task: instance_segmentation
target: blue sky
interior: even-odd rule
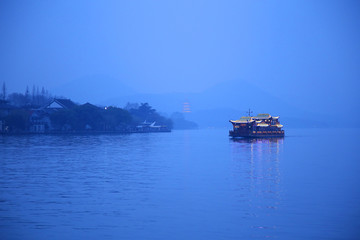
[[[359,2],[353,1],[253,1],[1,1],[0,6],[0,30],[2,34],[0,41],[0,80],[5,81],[10,91],[24,91],[26,85],[34,85],[44,86],[51,91],[64,84],[95,75],[105,75],[113,79],[111,85],[126,84],[139,93],[201,92],[224,81],[245,81],[284,100],[307,108],[317,101],[317,107],[334,107],[338,111],[344,106],[358,112],[359,103],[360,49],[360,33]]]

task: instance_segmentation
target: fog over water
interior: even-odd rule
[[[185,1],[178,2],[158,1],[139,1],[135,2],[119,1],[55,1],[50,2],[36,1],[27,2],[17,1],[3,1],[0,5],[0,29],[3,36],[0,40],[0,72],[1,80],[7,83],[9,92],[24,92],[27,85],[44,86],[56,95],[70,98],[81,103],[90,102],[98,104],[123,106],[128,101],[148,102],[161,111],[170,114],[175,111],[181,111],[183,102],[189,101],[197,116],[206,110],[231,112],[238,111],[232,118],[237,118],[250,107],[256,112],[268,112],[292,118],[302,115],[312,115],[305,118],[333,118],[341,113],[359,117],[359,42],[359,4],[355,1]]]

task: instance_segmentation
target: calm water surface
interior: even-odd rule
[[[240,141],[234,141],[228,138],[227,129],[219,130],[178,131],[168,133],[80,136],[0,136],[0,239],[360,239],[360,163],[358,142],[359,130],[313,129],[287,130],[287,137],[283,139]]]

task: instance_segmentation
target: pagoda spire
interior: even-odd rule
[[[183,112],[186,113],[190,113],[191,111],[190,107],[190,103],[188,102],[184,102],[183,107]]]

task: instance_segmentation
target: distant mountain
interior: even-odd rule
[[[73,100],[80,103],[91,102],[97,104],[103,103],[105,99],[114,98],[121,96],[125,96],[134,95],[135,91],[131,88],[117,79],[104,75],[93,75],[77,79],[72,81],[64,84],[55,89],[54,94],[60,96],[64,96]]]
[[[250,108],[256,113],[259,112],[271,112],[274,114],[280,114],[285,112],[295,114],[294,109],[289,103],[272,95],[269,93],[252,84],[242,80],[237,80],[233,81],[225,81],[209,89],[202,93],[194,99],[198,105],[203,106],[202,108],[209,109],[229,108],[240,110],[244,112]]]
[[[138,94],[124,85],[110,79],[96,80],[101,82],[101,86],[89,82],[95,81],[88,78],[81,81],[76,81],[76,84],[66,86],[74,90],[74,99],[94,99],[95,102],[105,105],[114,105],[120,107],[124,107],[127,102],[148,103],[160,112],[170,115],[175,112],[182,112],[184,102],[190,102],[191,113],[186,113],[186,120],[192,121],[198,124],[200,128],[211,127],[225,127],[229,126],[228,120],[233,119],[237,119],[245,115],[249,108],[253,111],[253,115],[260,113],[269,113],[273,115],[280,115],[285,126],[298,127],[316,127],[334,125],[335,123],[331,122],[332,116],[327,116],[294,107],[291,103],[291,99],[280,99],[252,84],[243,80],[231,81],[226,81],[212,87],[203,92],[197,93],[177,93],[155,94]]]
[[[124,106],[129,102],[145,103],[146,102],[155,108],[159,110],[168,114],[175,112],[182,111],[183,104],[186,99],[187,94],[181,93],[166,93],[164,94],[142,94],[124,95],[120,95],[116,97],[104,99],[101,103],[107,105],[115,105],[120,107]]]
[[[185,101],[190,103],[191,113],[186,113],[186,119],[195,122],[201,127],[224,127],[228,125],[228,119],[237,119],[246,114],[246,111],[250,108],[256,113],[268,112],[274,115],[284,115],[295,116],[301,114],[300,111],[281,100],[253,85],[244,81],[231,81],[223,82],[203,92],[197,93],[178,93],[156,94],[139,94],[118,96],[114,98],[110,98],[102,103],[112,105],[123,106],[128,102],[147,102],[152,106],[160,111],[169,114],[176,112],[181,112]]]
[[[186,120],[184,114],[179,112],[176,112],[171,115],[171,119],[173,123],[173,128],[176,129],[180,130],[189,129],[197,129],[198,127],[198,125],[194,122]]]
[[[269,113],[275,116],[280,116],[285,126],[294,127],[319,127],[336,126],[336,122],[332,121],[333,116],[321,114],[298,108],[293,105],[291,99],[281,99],[273,95],[246,81],[239,80],[235,81],[226,81],[219,84],[194,97],[192,104],[200,107],[199,111],[195,111],[189,116],[189,120],[197,122],[202,127],[224,127],[229,125],[228,120],[234,120],[246,115],[247,110],[250,108],[253,116],[262,113]]]

